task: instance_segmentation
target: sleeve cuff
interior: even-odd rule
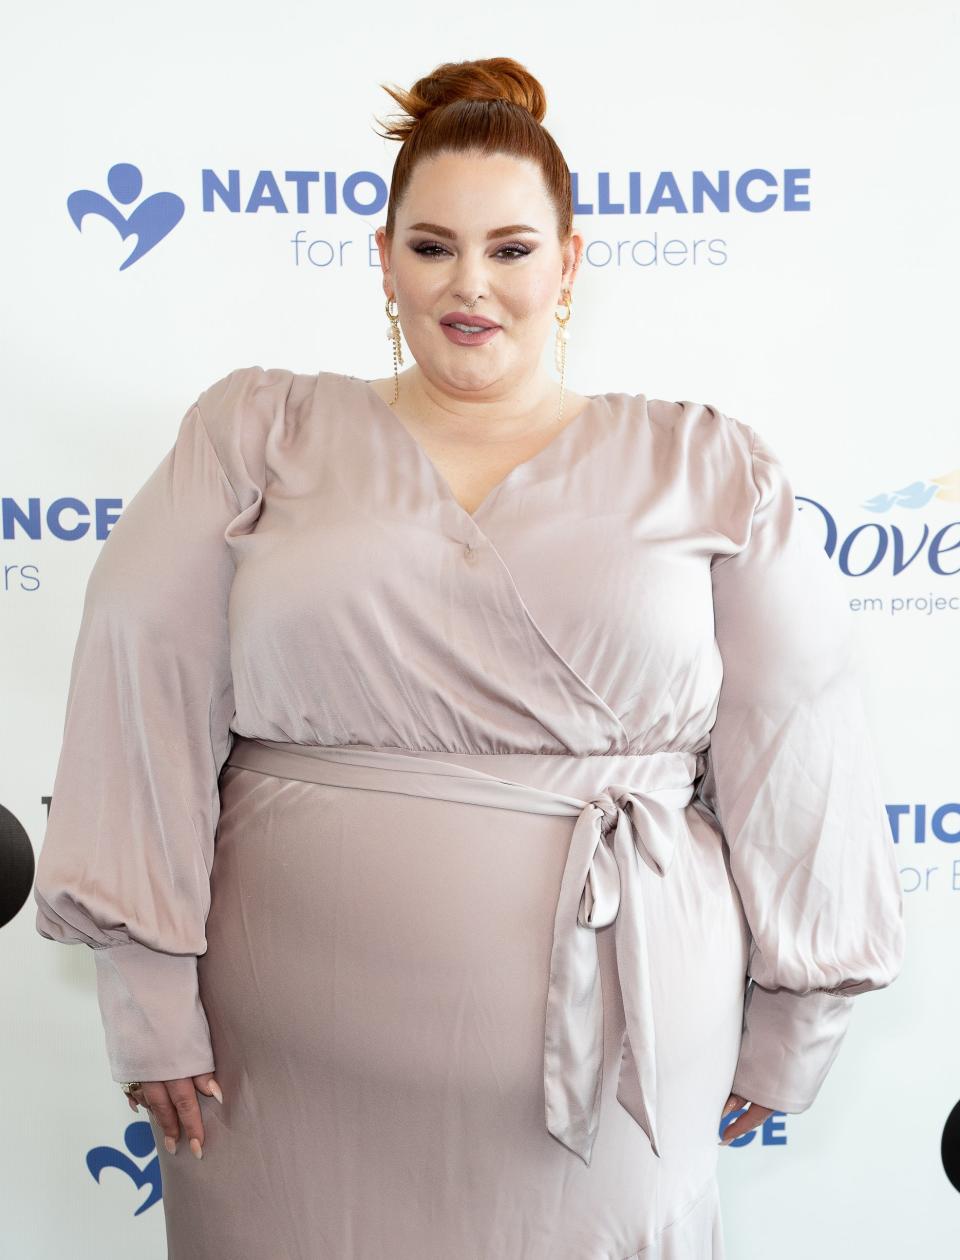
[[[741,1051],[730,1091],[762,1106],[789,1113],[802,1113],[813,1103],[838,1053],[848,1028],[854,998],[818,990],[803,994],[784,989],[771,991],[752,983],[746,993]]]
[[[196,955],[169,955],[132,942],[94,950],[98,996],[112,1078],[119,1083],[134,1080],[172,1080],[215,1070],[208,1023],[199,998]]]

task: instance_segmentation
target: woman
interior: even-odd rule
[[[903,952],[901,894],[838,581],[823,552],[799,525],[790,480],[758,432],[708,404],[565,391],[565,327],[583,239],[573,232],[569,169],[545,128],[542,88],[510,58],[442,65],[397,99],[405,108],[385,230],[377,232],[395,361],[392,378],[240,368],[207,388],[184,415],[173,447],[116,524],[91,574],[71,679],[64,737],[36,886],[41,935],[93,946],[112,1076],[149,1108],[161,1160],[169,1251],[174,1260],[407,1260],[704,1260],[724,1255],[715,1169],[722,1115],[750,1103],[726,1138],[812,1104],[845,1034],[853,995],[891,983]],[[551,320],[556,320],[559,383],[540,367]],[[401,374],[399,320],[416,362]]]

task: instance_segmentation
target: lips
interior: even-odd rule
[[[440,323],[446,325],[459,323],[487,328],[496,328],[500,326],[494,322],[481,316],[458,311],[446,314],[441,318]]]

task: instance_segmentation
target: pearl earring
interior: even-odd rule
[[[555,319],[557,324],[555,340],[555,365],[560,373],[560,404],[558,418],[562,417],[565,382],[566,353],[569,334],[567,327],[572,313],[572,293],[568,288],[563,291],[560,305],[566,306],[566,315],[562,318],[555,312]]]
[[[396,303],[395,297],[389,297],[386,303],[386,312],[390,322],[387,329],[386,336],[392,342],[394,366],[395,388],[393,403],[397,402],[399,394],[399,383],[398,366],[403,365],[403,358],[398,316],[399,312],[398,303],[396,311],[391,312],[391,303]]]

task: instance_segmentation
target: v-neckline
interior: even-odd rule
[[[478,518],[507,485],[521,476],[556,447],[570,430],[578,427],[584,415],[594,409],[607,395],[587,395],[588,401],[577,415],[567,422],[553,438],[530,456],[514,465],[487,493],[472,513],[460,503],[447,479],[427,453],[421,443],[406,426],[397,414],[374,389],[370,380],[351,375],[350,379],[366,387],[366,391],[376,405],[392,420],[393,424],[413,447],[422,463],[430,470],[445,498],[450,501],[461,514],[474,524],[478,523]]]

